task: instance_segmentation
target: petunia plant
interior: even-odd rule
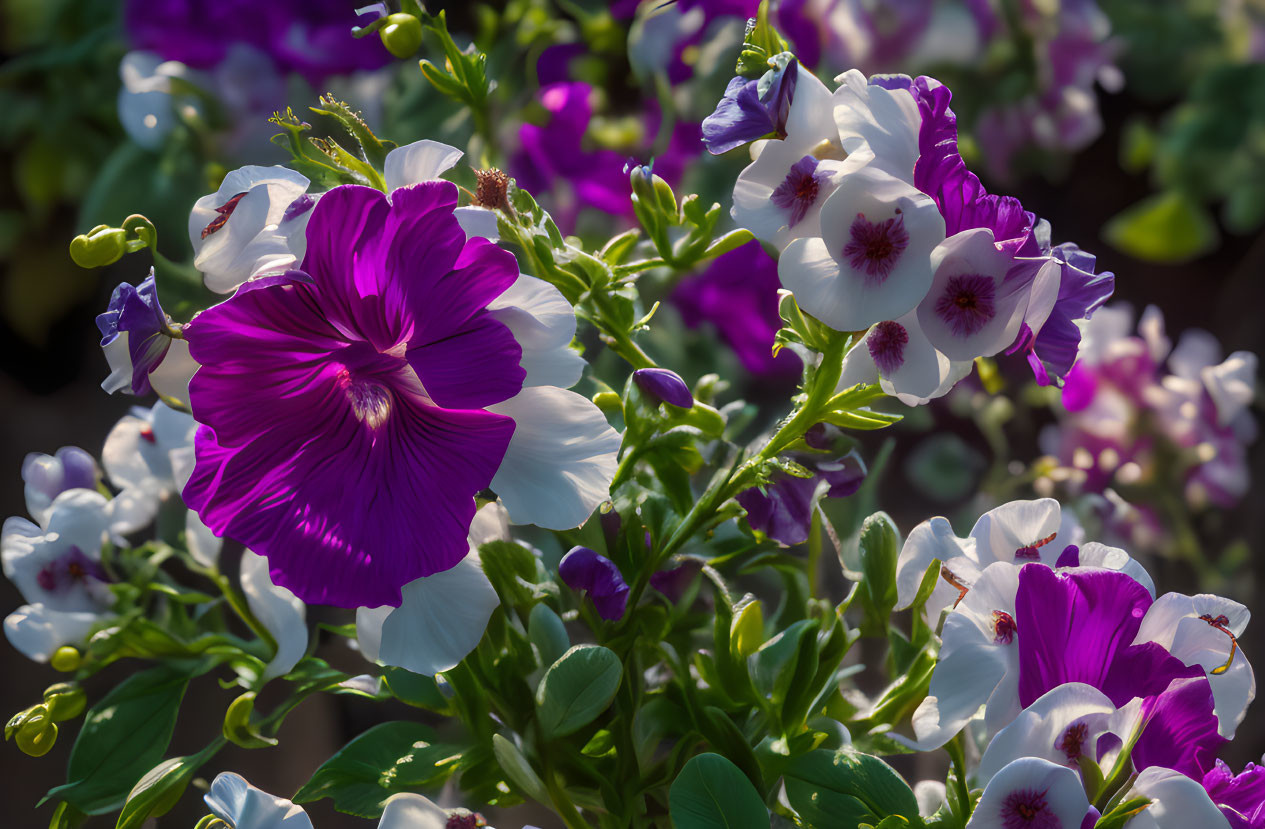
[[[39,758],[78,722],[65,782],[44,796],[53,827],[140,827],[200,792],[207,811],[198,829],[303,829],[314,801],[387,829],[522,825],[513,808],[534,802],[564,827],[940,827],[944,829],[1261,827],[1265,806],[1260,768],[1235,771],[1222,758],[1255,693],[1244,605],[1212,594],[1160,593],[1142,557],[1098,541],[1054,498],[1014,500],[983,512],[966,538],[941,516],[902,531],[878,503],[890,450],[863,440],[1007,360],[1072,401],[1091,384],[1116,384],[1159,413],[1201,405],[1178,442],[1235,441],[1251,400],[1255,357],[1177,348],[1164,378],[1142,340],[1117,350],[1100,331],[1115,278],[1012,197],[990,194],[961,157],[950,89],[929,76],[842,74],[822,81],[791,51],[762,3],[700,142],[730,162],[731,207],[677,191],[655,167],[582,147],[537,173],[543,187],[592,163],[619,180],[629,227],[599,240],[563,232],[541,191],[489,164],[497,136],[487,55],[454,42],[445,18],[409,1],[357,30],[402,56],[439,44],[420,69],[428,84],[470,112],[471,155],[428,135],[381,136],[335,95],[321,96],[306,122],[291,108],[272,117],[288,163],[227,171],[185,216],[133,216],[74,239],[75,262],[139,268],[138,284],[121,283],[97,321],[109,373],[102,390],[159,400],[122,418],[97,456],[71,446],[23,463],[28,516],[4,522],[3,569],[26,601],[3,622],[11,645],[64,676],[6,724],[5,738]],[[225,746],[270,752],[289,713],[321,693],[404,703],[411,715],[375,724],[317,763],[297,792],[266,793],[223,766]],[[748,403],[724,374],[680,361],[667,300],[711,320],[745,365],[770,377],[800,369],[798,385]],[[551,89],[535,150],[587,105],[566,83]],[[173,727],[190,716],[223,723],[200,750],[173,757]],[[181,709],[191,682],[231,687],[236,695],[221,713]],[[1198,493],[1237,492],[1223,465],[1189,473]],[[157,234],[188,233],[189,263],[159,253]],[[1147,378],[1119,360],[1150,356]],[[719,5],[681,0],[672,15]]]

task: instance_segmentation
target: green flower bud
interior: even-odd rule
[[[592,397],[593,403],[604,413],[608,414],[612,412],[620,411],[622,407],[622,401],[618,394],[612,391],[604,391],[596,394]]]
[[[56,741],[58,733],[58,726],[52,721],[46,706],[36,706],[33,712],[17,730],[14,739],[19,748],[26,754],[36,757],[43,756],[52,748]]]
[[[127,232],[121,228],[99,225],[86,234],[76,236],[70,243],[69,254],[77,266],[87,269],[107,266],[117,261],[128,251],[127,242]]]
[[[42,717],[47,715],[47,708],[43,705],[35,705],[21,711],[12,716],[6,724],[4,732],[5,741],[11,739],[26,722],[34,717]]]
[[[53,721],[59,722],[76,718],[81,714],[86,706],[86,694],[82,689],[72,683],[60,683],[46,689],[44,693],[44,700]]]
[[[379,31],[381,41],[390,53],[397,58],[409,58],[420,48],[422,40],[422,28],[421,23],[415,16],[404,13],[396,13],[388,16],[385,23]]]
[[[256,697],[255,692],[245,692],[231,703],[226,713],[223,725],[223,735],[229,741],[244,748],[262,748],[276,745],[278,741],[274,738],[267,737],[258,732],[251,722],[254,701]]]
[[[82,657],[79,651],[72,646],[62,646],[55,651],[50,660],[51,666],[56,670],[62,672],[69,672],[77,670],[82,661]]]

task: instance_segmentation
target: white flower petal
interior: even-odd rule
[[[1221,359],[1221,346],[1215,336],[1209,332],[1201,329],[1187,329],[1182,335],[1177,345],[1168,357],[1168,368],[1179,377],[1194,380],[1199,379],[1201,371],[1205,368],[1216,365]]]
[[[946,786],[944,782],[936,780],[922,780],[915,784],[913,791],[918,804],[919,814],[926,819],[935,813],[946,804]]]
[[[919,157],[918,139],[922,123],[921,115],[913,98],[906,90],[890,90],[870,83],[861,72],[853,68],[837,78],[840,84],[834,95],[834,118],[844,148],[850,155],[865,146],[874,154],[872,165],[912,185],[914,166]]]
[[[1030,501],[1012,501],[984,513],[977,521],[970,534],[976,541],[976,551],[981,567],[994,561],[1019,562],[1039,560],[1050,566],[1054,565],[1063,546],[1057,537],[1034,550],[1029,549],[1057,533],[1061,520],[1061,508],[1058,501],[1048,498]],[[1016,555],[1021,549],[1028,558]]]
[[[237,774],[227,772],[217,775],[204,799],[211,812],[235,829],[312,829],[311,821],[302,808],[288,800],[271,795],[250,785],[246,780]]]
[[[1148,590],[1151,596],[1155,597],[1155,587],[1152,578],[1142,565],[1122,549],[1095,542],[1090,542],[1079,545],[1079,557],[1080,567],[1097,567],[1121,572],[1132,578]]]
[[[991,740],[981,759],[977,774],[978,783],[985,784],[1004,767],[1020,757],[1038,757],[1059,765],[1068,765],[1074,760],[1061,747],[1061,740],[1073,725],[1086,725],[1085,734],[1078,746],[1085,756],[1096,759],[1095,745],[1116,708],[1100,690],[1082,683],[1067,683],[1050,690],[1022,711],[1015,720],[1000,730]]]
[[[1141,771],[1127,796],[1149,797],[1152,802],[1142,812],[1127,823],[1128,829],[1219,829],[1229,829],[1230,824],[1227,819],[1212,801],[1200,783],[1173,770],[1154,766]]]
[[[1200,376],[1215,405],[1218,424],[1223,427],[1230,425],[1251,403],[1254,397],[1258,362],[1255,354],[1244,351],[1235,351],[1221,364],[1201,369]]]
[[[928,750],[941,746],[962,730],[987,702],[1009,668],[1006,650],[1014,646],[1000,646],[985,636],[971,618],[961,613],[952,613],[946,618],[942,633],[942,645],[938,661],[930,683],[928,695],[914,712],[912,720],[918,748]]]
[[[928,568],[937,560],[944,562],[960,557],[975,558],[975,540],[958,538],[949,522],[945,517],[934,517],[917,525],[909,534],[898,557],[896,575],[898,595],[897,609],[907,608],[914,601],[918,589]]]
[[[521,274],[510,288],[487,306],[492,316],[507,326],[522,349],[520,364],[527,373],[523,386],[554,386],[568,388],[578,382],[586,364],[582,357],[569,347],[576,330],[576,320],[573,308],[556,288],[543,280]]]
[[[185,530],[185,542],[189,552],[196,562],[204,567],[211,568],[217,566],[220,552],[222,548],[222,539],[216,536],[200,519],[195,511],[189,510],[186,515]]]
[[[594,403],[578,394],[554,386],[528,387],[509,400],[487,407],[491,411],[513,417],[516,427],[502,463],[491,483],[515,523],[533,523],[544,528],[560,530],[580,526],[609,495],[609,486],[614,476],[621,439]]]
[[[460,149],[436,141],[425,139],[391,150],[386,157],[384,167],[384,179],[389,192],[402,187],[438,179],[445,172],[457,164],[464,154]]]
[[[499,240],[498,216],[493,210],[483,207],[470,205],[454,208],[454,216],[465,233],[467,239],[476,238],[484,238],[494,242]]]
[[[806,156],[812,156],[813,146],[788,140],[770,141],[757,159],[740,173],[735,183],[731,214],[739,226],[747,228],[758,238],[782,250],[795,238],[820,236],[822,207],[846,171],[860,166],[859,158],[843,162],[828,159],[818,161],[815,173],[818,186],[814,201],[793,226],[788,226],[790,211],[772,202],[772,194],[787,178],[793,166]]]
[[[189,404],[189,383],[198,366],[191,356],[188,341],[181,339],[173,339],[167,353],[159,364],[149,374],[150,383],[157,394],[186,406]]]
[[[149,494],[156,499],[161,499],[176,491],[170,452],[191,445],[197,425],[189,414],[171,409],[160,402],[150,410],[136,409],[121,419],[108,435],[102,453],[102,463],[112,484],[120,489],[132,489]]]
[[[357,612],[358,639],[365,655],[383,663],[428,676],[453,668],[478,645],[491,615],[499,603],[497,594],[483,572],[477,554],[473,552],[450,570],[414,580],[402,588],[402,604],[397,608],[389,608],[378,629],[377,624],[382,608],[371,610],[363,608]],[[366,627],[365,636],[360,633],[362,618]]]
[[[4,623],[5,636],[13,647],[33,661],[47,662],[58,648],[68,645],[81,646],[85,643],[93,626],[101,620],[100,614],[92,612],[63,612],[50,609],[41,604],[28,604],[20,607],[5,618]]]
[[[870,166],[845,175],[821,209],[822,237],[792,241],[779,259],[778,272],[783,285],[794,293],[801,308],[839,331],[862,330],[881,320],[895,320],[916,307],[931,285],[935,263],[931,254],[944,239],[944,221],[932,200],[911,186]],[[885,274],[869,272],[853,267],[854,258],[844,252],[853,241],[853,223],[881,224],[890,221],[899,222],[909,241],[893,253]]]
[[[1006,814],[1016,808],[1011,796],[1023,792],[1027,805],[1047,810],[1053,820],[1040,825],[1058,826],[1062,829],[1079,829],[1090,805],[1078,775],[1069,768],[1036,757],[1025,757],[1011,763],[1002,769],[989,781],[965,829],[998,829],[1019,824],[1024,819],[1018,814]]]
[[[795,93],[788,114],[786,127],[787,135],[786,140],[810,148],[826,140],[838,143],[838,136],[832,110],[832,101],[834,94],[818,77],[801,64],[797,70]]]
[[[248,550],[243,555],[241,566],[241,585],[251,610],[263,626],[271,633],[277,644],[277,651],[263,675],[264,681],[288,673],[303,656],[307,649],[308,635],[305,619],[305,604],[286,588],[275,586],[269,574],[267,559]]]
[[[1014,342],[1027,306],[1028,286],[1021,280],[1006,282],[1005,278],[1013,263],[1013,257],[995,246],[992,231],[986,228],[975,228],[960,232],[942,242],[930,255],[934,279],[918,307],[919,320],[926,334],[936,348],[955,361],[994,355]],[[977,312],[972,313],[957,309],[964,288],[979,289],[975,296]]]
[[[377,829],[444,829],[448,824],[449,816],[447,812],[423,796],[410,793],[395,794],[387,800]]]
[[[493,502],[480,507],[472,521],[468,536],[471,547],[476,550],[484,544],[492,541],[509,539],[509,517],[505,508],[498,502]]]
[[[101,384],[101,388],[108,393],[113,394],[120,391],[124,391],[130,394],[133,369],[128,343],[129,331],[122,331],[108,344],[103,346],[103,352],[111,372]]]
[[[918,323],[916,311],[911,311],[898,319],[879,323],[868,331],[861,344],[876,362],[876,368],[881,376],[880,385],[891,396],[905,395],[918,400],[929,400],[939,389],[950,372],[950,361],[933,347]],[[877,360],[885,360],[885,365],[896,364],[890,371],[877,366]]]

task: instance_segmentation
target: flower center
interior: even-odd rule
[[[1016,550],[1014,556],[1016,560],[1021,560],[1036,561],[1040,559],[1039,549],[1053,541],[1057,535],[1057,531],[1047,537],[1032,544],[1021,547]]]
[[[820,182],[816,173],[819,162],[811,156],[804,156],[792,166],[785,179],[774,190],[770,199],[776,206],[789,211],[788,228],[793,227],[799,223],[818,199]]]
[[[866,341],[869,352],[882,376],[888,377],[900,368],[904,362],[903,351],[909,340],[908,333],[902,325],[893,321],[883,321],[876,325]]]
[[[488,826],[486,820],[481,814],[465,810],[461,810],[451,815],[450,815],[445,825],[445,829],[477,829]]]
[[[994,640],[996,644],[1008,645],[1012,643],[1017,632],[1017,625],[1013,617],[1007,612],[997,610],[993,612],[995,636]]]
[[[1076,762],[1083,754],[1083,745],[1087,736],[1088,724],[1082,723],[1071,724],[1056,743],[1055,748],[1064,752],[1070,762]]]
[[[90,559],[77,547],[71,546],[65,553],[45,565],[36,575],[37,582],[42,589],[48,592],[62,593],[91,578],[104,582],[107,577],[98,564]]]
[[[372,429],[376,429],[386,422],[391,412],[392,395],[388,388],[378,383],[368,380],[355,379],[344,369],[340,374],[340,382],[355,415],[360,421]]]
[[[1049,810],[1044,791],[1028,790],[1016,790],[1008,795],[1003,803],[1002,816],[1004,829],[1063,829],[1057,816]]]
[[[896,216],[877,223],[872,223],[862,214],[858,214],[850,228],[851,239],[843,249],[843,255],[853,268],[864,273],[866,284],[870,286],[883,283],[889,276],[909,242],[909,236],[903,225],[903,216],[898,208]]]
[[[935,311],[956,336],[969,337],[979,332],[995,315],[995,285],[990,278],[980,275],[967,274],[950,278],[944,292],[936,303]]]
[[[239,202],[248,192],[244,191],[233,196],[223,205],[214,209],[218,215],[201,231],[201,238],[204,239],[221,229],[227,222]]]

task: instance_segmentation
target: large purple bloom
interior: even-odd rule
[[[1026,708],[1048,691],[1068,682],[1081,682],[1100,689],[1118,708],[1139,697],[1151,718],[1133,753],[1135,767],[1163,766],[1197,778],[1211,766],[1217,751],[1226,741],[1219,734],[1211,689],[1202,667],[1186,665],[1156,643],[1132,644],[1153,599],[1143,586],[1123,572],[1094,569],[1061,573],[1040,564],[1029,564],[1020,570],[1015,623],[1019,633],[1019,703]]]
[[[272,580],[307,601],[345,606],[400,605],[403,584],[453,567],[466,555],[475,495],[491,484],[516,428],[514,419],[484,409],[513,396],[522,388],[521,349],[510,330],[490,314],[486,306],[514,283],[519,273],[513,256],[480,237],[468,240],[453,214],[458,190],[448,182],[431,182],[385,194],[369,188],[343,185],[324,194],[311,214],[303,267],[311,283],[274,276],[245,284],[231,299],[200,314],[187,328],[191,349],[202,366],[191,386],[192,409],[201,426],[196,437],[196,467],[183,495],[214,533],[233,538],[269,558]]]
[[[315,85],[330,75],[380,68],[392,59],[377,37],[353,38],[349,30],[358,23],[353,4],[338,0],[271,0],[265,3],[243,0],[128,0],[123,20],[133,46],[199,69],[210,69],[221,62],[235,43],[249,44],[268,55],[282,70],[298,72]]]

